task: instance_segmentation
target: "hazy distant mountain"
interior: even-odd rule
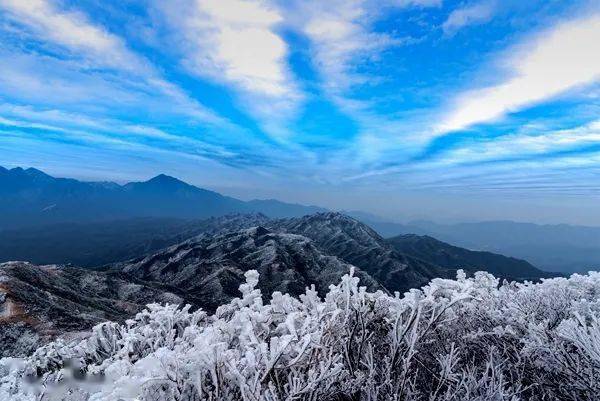
[[[407,224],[366,222],[387,238],[402,234],[411,234],[428,235],[451,244],[473,250],[487,251],[523,259],[544,270],[560,272],[586,272],[590,270],[596,270],[600,268],[600,227],[577,226],[564,224],[556,225],[541,225],[530,223],[522,223],[507,221],[498,221],[452,224],[439,224],[427,221],[415,221]]]
[[[396,250],[441,267],[456,269],[463,269],[468,272],[473,272],[483,270],[491,273],[498,277],[517,280],[533,280],[553,275],[540,270],[526,261],[489,252],[481,251],[472,251],[445,243],[429,236],[420,236],[412,234],[407,234],[394,237],[387,240]]]
[[[355,217],[359,220],[367,224],[375,230],[379,234],[384,238],[388,238],[404,234],[409,234],[426,235],[427,231],[420,227],[414,225],[410,225],[392,222],[380,221],[373,221],[367,218]]]
[[[292,217],[324,210],[313,206],[309,207],[272,200],[258,200],[246,202],[211,191],[196,187],[174,178],[162,174],[143,182],[134,182],[123,185],[104,182],[84,182],[72,179],[56,178],[32,168],[27,169],[17,168],[9,170],[0,167],[0,229],[4,229],[60,223],[78,223],[107,220],[124,219],[135,217],[162,217],[196,219],[235,213],[261,212],[271,217]]]

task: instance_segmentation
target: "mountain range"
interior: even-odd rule
[[[328,211],[324,208],[282,202],[275,199],[244,201],[191,185],[172,177],[161,174],[147,181],[122,185],[108,182],[86,182],[65,178],[56,178],[32,168],[18,168],[8,169],[0,167],[0,261],[15,260],[26,260],[37,263],[72,263],[79,266],[92,266],[125,260],[175,244],[203,231],[206,218],[223,216],[231,213],[246,214],[260,213],[271,218],[297,217]],[[347,214],[368,225],[385,238],[408,234],[425,235],[468,250],[497,253],[525,260],[544,270],[558,272],[583,272],[600,267],[600,227],[592,227],[565,225],[543,225],[505,221],[496,221],[454,224],[440,224],[422,220],[399,224],[364,212],[354,211]]]
[[[56,178],[34,168],[23,169],[19,167],[11,169],[0,168],[0,229],[11,229],[59,223],[75,223],[105,221],[138,217],[163,217],[189,219],[196,219],[235,213],[260,212],[272,217],[297,216],[326,210],[312,206],[305,206],[272,200],[257,200],[246,202],[188,184],[175,178],[162,174],[143,182],[132,182],[122,185],[111,182],[86,182],[65,178]]]
[[[260,213],[269,218],[291,218],[328,211],[324,208],[282,202],[275,199],[244,201],[190,185],[175,178],[161,174],[147,181],[122,185],[106,182],[84,182],[72,179],[56,178],[32,168],[19,168],[7,169],[0,167],[0,261],[15,260],[27,260],[36,263],[70,263],[80,266],[94,266],[128,259],[175,244],[203,231],[206,218],[233,214],[253,214]],[[385,238],[408,234],[425,235],[468,250],[497,253],[525,260],[544,270],[558,272],[583,272],[600,267],[600,227],[592,227],[565,225],[542,225],[502,221],[450,224],[416,221],[399,224],[362,212],[348,212],[348,214],[365,223]]]
[[[275,291],[299,295],[313,284],[320,294],[325,294],[329,285],[336,283],[342,276],[350,271],[350,264],[340,258],[323,253],[312,240],[304,236],[289,233],[275,232],[261,226],[258,226],[213,236],[201,237],[182,243],[153,254],[110,267],[110,271],[117,271],[145,282],[167,283],[176,289],[186,301],[209,310],[213,310],[237,296],[239,285],[245,281],[244,273],[249,270],[257,270],[262,278],[258,286],[266,297]],[[355,273],[361,278],[361,282],[371,290],[382,289],[379,284],[363,271],[356,269]]]
[[[500,255],[471,253],[455,247],[451,249],[454,258],[444,259],[437,256],[447,251],[449,245],[430,241],[429,248],[400,246],[398,240],[386,240],[365,224],[341,213],[325,212],[296,218],[272,219],[262,214],[242,214],[206,219],[186,227],[193,236],[168,247],[125,261],[110,263],[94,269],[55,264],[38,266],[27,262],[8,262],[0,265],[0,356],[25,355],[42,343],[60,335],[73,336],[103,320],[123,321],[137,312],[147,303],[156,302],[186,303],[211,311],[238,295],[238,286],[245,281],[244,272],[256,269],[261,275],[259,286],[265,297],[276,291],[300,296],[311,285],[321,295],[344,274],[353,270],[367,289],[401,293],[422,286],[435,277],[455,277],[457,268],[464,266],[469,273],[485,269],[486,264],[493,266],[499,277],[537,279],[551,275],[536,269],[525,262],[513,261],[503,270],[496,267],[508,259]]]

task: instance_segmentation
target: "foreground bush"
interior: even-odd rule
[[[413,290],[402,297],[381,293],[367,293],[352,274],[345,276],[322,300],[312,288],[298,299],[275,292],[269,304],[264,305],[257,285],[258,273],[246,272],[247,283],[239,287],[242,297],[220,307],[214,315],[170,305],[152,305],[124,325],[106,323],[96,326],[88,339],[73,342],[57,341],[42,347],[26,360],[5,359],[0,364],[0,400],[242,400],[249,401],[302,400],[499,400],[592,400],[600,397],[600,272],[546,280],[539,284],[500,283],[492,275],[483,272],[467,279],[461,271],[456,280],[436,279],[421,290]]]

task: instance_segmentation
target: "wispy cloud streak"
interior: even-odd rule
[[[93,71],[99,68],[107,68],[139,78],[149,87],[176,102],[182,110],[186,110],[191,115],[206,122],[214,124],[229,124],[226,120],[206,108],[196,100],[191,98],[180,88],[164,79],[161,74],[149,61],[130,50],[123,40],[100,26],[93,24],[83,13],[72,10],[62,10],[49,0],[33,0],[29,1],[11,0],[0,0],[0,8],[4,9],[10,19],[26,28],[39,39],[62,47],[68,50],[67,58],[77,57],[81,60],[78,64],[71,62],[69,66],[76,66],[82,70],[89,70]]]
[[[517,45],[505,54],[500,62],[508,71],[508,77],[496,85],[468,91],[458,96],[452,109],[435,130],[438,135],[467,128],[475,124],[492,121],[528,106],[570,90],[592,83],[600,79],[600,52],[594,50],[598,44],[598,34],[600,30],[600,14],[596,14],[561,24],[539,34],[533,39]]]

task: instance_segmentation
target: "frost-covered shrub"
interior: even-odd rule
[[[240,287],[242,296],[219,308],[214,315],[170,305],[152,305],[124,324],[106,323],[98,325],[86,340],[70,343],[59,340],[40,348],[26,360],[4,359],[0,364],[0,400],[234,400],[257,401],[294,400],[587,400],[598,399],[600,393],[600,273],[545,280],[541,283],[501,283],[491,275],[481,272],[469,279],[460,271],[456,280],[436,279],[420,290],[412,290],[402,296],[366,292],[352,274],[346,275],[322,300],[312,287],[297,299],[280,293],[273,293],[270,303],[264,305],[257,285],[258,273],[246,272],[247,282]]]

